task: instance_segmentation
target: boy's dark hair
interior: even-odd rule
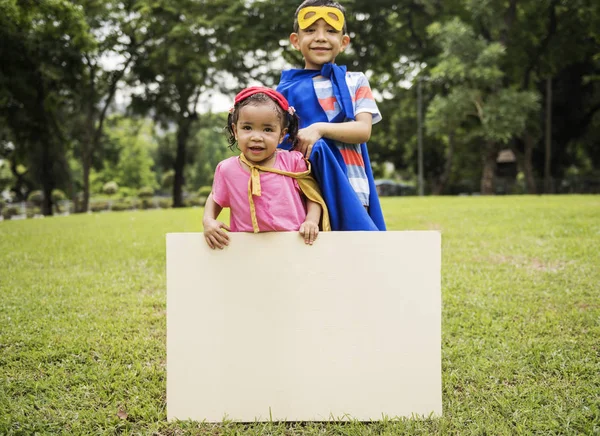
[[[297,9],[295,13],[293,29],[294,33],[298,33],[299,29],[298,19],[298,15],[300,10],[306,7],[317,6],[326,6],[335,8],[341,11],[344,16],[344,24],[342,30],[343,34],[347,34],[346,15],[345,8],[341,4],[336,1],[330,0],[304,0],[301,4]]]
[[[297,135],[299,128],[299,116],[295,113],[292,115],[284,110],[270,97],[266,94],[262,93],[256,93],[236,104],[228,116],[226,130],[227,139],[230,149],[233,150],[237,143],[233,130],[232,125],[237,123],[241,108],[248,106],[258,106],[266,104],[271,104],[277,112],[279,118],[281,122],[281,126],[282,130],[287,128],[287,139],[292,145],[291,150],[295,149],[298,141]]]

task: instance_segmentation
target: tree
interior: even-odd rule
[[[81,161],[83,198],[81,211],[88,209],[90,191],[90,173],[94,164],[101,157],[102,139],[105,121],[120,85],[129,71],[139,52],[147,41],[147,37],[140,23],[141,17],[138,0],[110,0],[106,1],[90,0],[76,0],[85,12],[85,18],[94,37],[94,43],[82,54],[83,70],[77,94],[78,99],[72,108],[72,133],[76,147],[76,154]]]
[[[136,191],[145,186],[153,188],[159,187],[154,169],[155,163],[152,157],[157,147],[157,143],[154,137],[154,126],[150,119],[135,119],[117,115],[113,115],[107,118],[101,149],[105,150],[102,166],[91,173],[96,173],[93,178],[98,185],[113,180],[121,187],[129,188]]]
[[[449,91],[447,95],[439,95],[435,97],[427,114],[430,128],[439,132],[453,132],[461,124],[468,129],[470,134],[482,139],[481,152],[483,168],[480,190],[484,194],[493,194],[496,160],[500,144],[506,144],[515,136],[523,132],[531,113],[539,109],[538,97],[536,93],[529,91],[520,91],[503,85],[504,74],[499,67],[501,59],[504,54],[504,48],[501,44],[488,42],[476,36],[471,28],[457,18],[445,24],[435,24],[429,27],[430,34],[440,45],[442,49],[439,63],[431,69],[431,79],[444,85]],[[457,113],[451,114],[452,109]]]
[[[165,0],[154,0],[146,4],[139,12],[144,16],[148,34],[152,39],[134,66],[135,79],[133,84],[143,87],[143,92],[134,98],[133,107],[137,112],[150,113],[165,128],[176,127],[176,150],[174,162],[173,207],[182,207],[185,166],[188,159],[187,148],[194,124],[198,119],[197,107],[200,100],[215,85],[218,74],[223,70],[239,73],[246,70],[243,61],[245,52],[230,42],[242,37],[240,24],[244,22],[244,1],[209,0],[202,2],[187,0],[174,4]]]
[[[91,43],[87,27],[80,8],[65,0],[50,0],[42,2],[19,2],[12,0],[0,2],[0,58],[11,61],[0,63],[0,116],[12,133],[15,149],[13,157],[26,160],[26,167],[33,180],[41,185],[44,195],[42,211],[45,215],[52,215],[52,192],[65,178],[68,173],[65,155],[67,139],[64,132],[62,118],[73,97],[73,90],[77,85],[81,72],[81,54]]]

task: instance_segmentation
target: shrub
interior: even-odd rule
[[[136,189],[131,188],[127,187],[120,187],[118,190],[118,194],[119,198],[124,199],[129,198],[127,197],[132,197],[136,196],[137,193]]]
[[[173,170],[168,170],[170,171],[165,172],[162,177],[161,180],[161,186],[165,189],[169,189],[173,187],[175,174]]]
[[[111,196],[117,193],[119,188],[117,183],[113,181],[109,181],[111,182],[108,182],[103,185],[102,192],[107,195]]]
[[[109,209],[108,208],[108,202],[104,201],[96,201],[94,202],[90,202],[89,207],[89,209],[93,212],[97,212],[105,210]]]
[[[168,198],[162,198],[158,200],[159,207],[164,209],[172,207],[172,199]]]
[[[36,206],[41,206],[43,202],[44,197],[42,191],[38,190],[34,191],[32,191],[28,196],[27,200],[32,203]]]
[[[212,190],[212,187],[210,186],[203,186],[199,188],[197,192],[200,197],[208,197]]]
[[[67,198],[66,194],[61,190],[57,189],[54,189],[51,196],[53,203],[57,203],[57,202],[66,200]]]
[[[193,206],[198,207],[202,207],[205,205],[206,201],[206,197],[199,196],[201,197],[190,197],[184,201],[184,203],[187,207],[191,207]]]
[[[2,211],[2,215],[5,220],[9,220],[14,216],[19,215],[20,211],[20,208],[16,206],[7,206],[9,207],[5,207]]]
[[[148,209],[153,208],[154,206],[152,199],[153,198],[143,198],[141,201],[141,203],[140,207],[145,210]]]
[[[122,211],[132,209],[132,202],[129,200],[121,200],[112,204],[111,209],[113,211]]]
[[[154,190],[152,187],[146,186],[144,187],[142,187],[138,192],[138,197],[143,199],[147,198],[151,198],[154,194]]]
[[[26,217],[29,218],[34,218],[35,215],[40,215],[41,213],[41,209],[38,207],[30,207],[26,209]]]

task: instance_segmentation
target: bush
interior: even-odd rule
[[[205,205],[206,201],[206,197],[190,197],[185,200],[184,203],[187,207],[202,207]]]
[[[175,174],[173,170],[168,170],[170,171],[165,172],[162,177],[161,180],[161,186],[165,189],[169,189],[173,187],[174,182]]]
[[[197,192],[200,197],[208,197],[212,190],[212,186],[203,186],[199,188]]]
[[[41,213],[41,209],[38,207],[34,207],[32,208],[30,207],[26,209],[26,217],[29,218],[34,218],[35,215],[40,215]]]
[[[132,209],[133,205],[131,201],[132,200],[125,199],[127,200],[121,200],[116,202],[112,204],[111,209],[113,211],[122,211]]]
[[[152,199],[153,198],[143,198],[141,201],[140,207],[145,210],[148,209],[153,208],[154,206]]]
[[[9,207],[5,207],[2,211],[2,215],[5,220],[9,220],[14,216],[19,215],[20,211],[20,208],[16,206],[7,206]]]
[[[158,203],[160,208],[166,209],[167,208],[171,208],[172,206],[172,199],[162,198],[158,200]]]
[[[138,192],[138,197],[142,199],[149,198],[151,198],[154,194],[154,190],[152,187],[146,186],[144,187],[142,187]]]
[[[67,198],[66,194],[61,190],[57,189],[54,189],[51,196],[53,203],[57,203],[57,202],[66,200]]]
[[[90,202],[89,207],[89,209],[93,212],[97,212],[101,211],[108,210],[108,202],[104,201],[98,201],[94,202]]]
[[[27,200],[32,203],[36,206],[39,207],[42,205],[44,198],[42,191],[38,190],[34,191],[33,191],[28,195]]]
[[[119,198],[124,199],[131,197],[133,197],[137,195],[137,190],[133,188],[125,187],[120,187],[118,190],[118,194]]]
[[[117,193],[119,189],[118,185],[115,181],[112,181],[108,182],[103,185],[102,192],[107,195],[111,196]]]

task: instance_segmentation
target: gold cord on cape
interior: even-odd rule
[[[293,178],[297,180],[299,187],[303,194],[310,200],[321,205],[322,209],[322,214],[320,226],[322,231],[331,231],[331,227],[329,219],[328,210],[317,183],[315,179],[310,175],[311,171],[311,165],[309,161],[305,159],[308,168],[306,171],[295,173],[253,164],[248,161],[242,153],[239,159],[250,168],[250,176],[248,184],[248,196],[250,207],[251,216],[254,233],[258,233],[259,229],[256,216],[256,211],[253,196],[261,196],[261,188],[259,172],[260,171],[273,173]]]

